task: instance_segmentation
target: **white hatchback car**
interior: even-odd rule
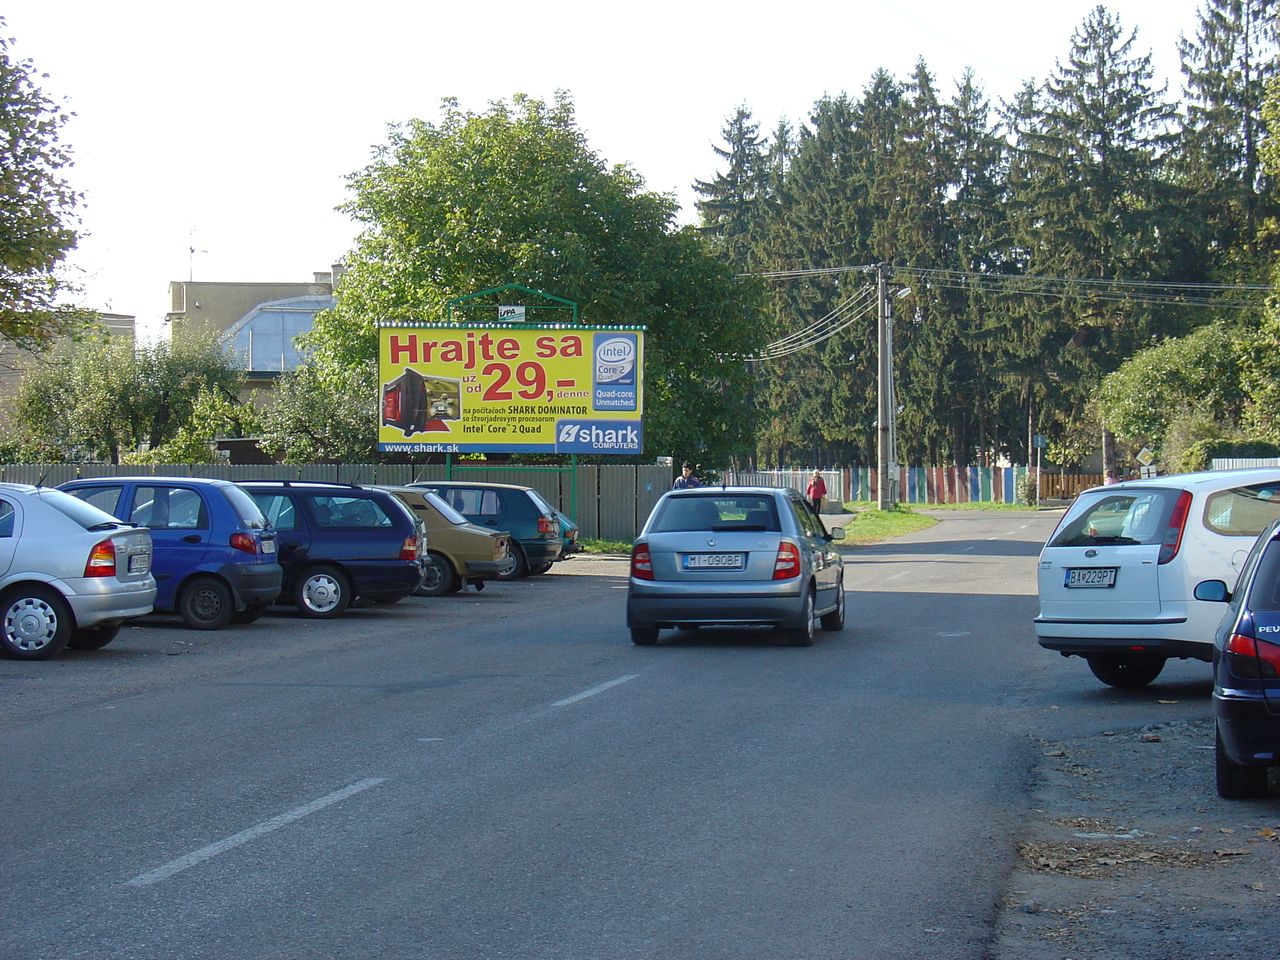
[[[1039,613],[1034,622],[1039,645],[1067,656],[1083,656],[1098,679],[1115,687],[1138,687],[1155,680],[1169,657],[1212,661],[1214,630],[1222,612],[1221,605],[1194,599],[1194,587],[1203,580],[1218,579],[1233,587],[1241,565],[1259,532],[1280,513],[1280,467],[1194,473],[1131,481],[1086,490],[1072,503],[1040,553],[1038,572]]]

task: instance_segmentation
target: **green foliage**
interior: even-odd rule
[[[82,341],[65,345],[24,376],[16,402],[15,416],[22,434],[32,443],[57,448],[77,459],[121,462],[122,456],[147,446],[156,448],[174,439],[180,429],[191,421],[197,398],[208,391],[234,398],[244,381],[235,356],[217,342],[196,338],[135,348],[132,340],[98,333]]]
[[[1121,441],[1160,448],[1171,420],[1195,412],[1221,423],[1233,423],[1238,418],[1243,388],[1236,341],[1223,325],[1213,324],[1182,338],[1172,339],[1139,352],[1104,379],[1096,397],[1101,420]]]
[[[1241,380],[1247,385],[1247,399],[1242,419],[1244,430],[1254,436],[1280,442],[1280,304],[1274,303],[1255,334],[1240,339]]]
[[[14,61],[8,52],[12,41],[0,35],[0,212],[0,336],[21,347],[42,350],[61,337],[82,331],[93,315],[88,311],[65,304],[62,298],[74,291],[57,272],[67,253],[77,245],[75,211],[81,199],[67,183],[62,172],[71,164],[70,154],[58,138],[67,118],[37,86],[38,70],[29,60]],[[0,17],[0,31],[7,28]]]
[[[376,361],[367,360],[359,365],[338,365],[310,362],[278,378],[275,400],[260,414],[259,447],[288,463],[333,462],[367,463],[377,460],[378,390]]]
[[[135,464],[209,463],[213,461],[214,441],[219,438],[255,436],[259,429],[259,414],[251,405],[240,402],[218,390],[205,387],[195,396],[188,421],[179,427],[173,438],[155,447],[122,455],[121,462]]]
[[[1215,439],[1203,439],[1195,441],[1182,450],[1177,458],[1169,463],[1167,469],[1171,472],[1187,472],[1211,468],[1213,460],[1217,458],[1273,458],[1280,457],[1280,444],[1270,441],[1220,437]]]
[[[733,360],[754,333],[750,315],[755,286],[736,282],[733,271],[708,256],[694,232],[673,230],[676,205],[671,197],[644,191],[641,179],[625,166],[606,168],[577,127],[571,100],[563,93],[551,104],[522,96],[492,104],[485,113],[464,112],[448,100],[439,125],[417,120],[391,128],[373,163],[350,179],[355,196],[344,209],[364,226],[338,288],[336,308],[319,316],[306,342],[325,375],[375,359],[378,321],[443,320],[449,298],[513,282],[577,302],[584,323],[646,325],[646,445],[650,451],[701,450],[705,461],[723,461],[749,443],[754,419],[743,363]],[[374,428],[376,411],[370,407],[369,425]]]
[[[1015,481],[1015,496],[1018,503],[1026,505],[1036,505],[1038,498],[1038,476],[1034,470],[1029,470],[1018,475]]]

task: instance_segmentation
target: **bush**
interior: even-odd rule
[[[1171,472],[1185,472],[1210,469],[1215,458],[1280,458],[1280,445],[1271,441],[1240,438],[1216,438],[1196,441],[1185,449],[1176,463],[1166,461],[1167,469]]]
[[[1018,476],[1015,482],[1015,493],[1017,501],[1022,504],[1033,505],[1037,503],[1038,497],[1038,476],[1035,471],[1027,470],[1026,472]]]

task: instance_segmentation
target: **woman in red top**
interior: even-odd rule
[[[815,469],[806,490],[806,496],[810,501],[816,513],[821,514],[821,505],[827,491],[827,489],[820,470]]]

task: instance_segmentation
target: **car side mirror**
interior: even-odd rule
[[[1197,584],[1193,591],[1195,599],[1208,602],[1226,602],[1230,600],[1231,596],[1224,581],[1218,580],[1207,580]]]
[[[827,540],[840,541],[845,538],[845,529],[841,526],[835,526],[827,533]]]

